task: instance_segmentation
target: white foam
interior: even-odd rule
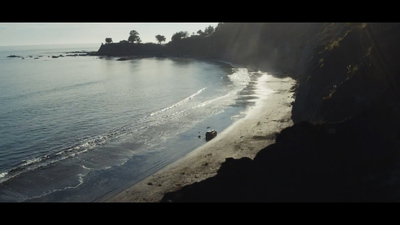
[[[186,102],[194,97],[198,95],[207,88],[205,87],[201,89],[195,93],[176,103],[168,107],[162,109],[158,111],[151,113],[150,116],[153,116],[157,114],[161,113],[165,111],[176,107]]]
[[[275,91],[269,88],[265,85],[270,79],[272,75],[270,75],[267,73],[262,73],[262,75],[257,79],[256,88],[256,92],[258,96],[264,97],[270,94],[275,92]]]
[[[273,91],[275,90],[269,88],[266,84],[272,77],[273,76],[269,74],[263,71],[256,81],[255,87],[256,87],[255,91],[255,95],[259,98],[255,100],[255,104],[256,103],[254,107],[251,108],[254,109],[250,111],[248,110],[245,114],[247,118],[254,116],[256,116],[259,114],[259,110],[262,110],[264,102],[267,101],[268,96],[276,91]]]
[[[234,68],[234,73],[233,73],[230,75],[228,75],[229,78],[234,85],[240,89],[239,91],[248,85],[250,81],[250,75],[247,69],[245,68]]]
[[[26,166],[36,163],[40,162],[42,159],[42,157],[37,157],[39,158],[35,158],[28,160],[26,160],[25,163],[22,164],[22,166]]]
[[[214,60],[217,62],[224,63],[230,65],[232,67],[241,67],[237,64],[235,64],[227,61],[221,60]]]
[[[58,188],[51,190],[46,191],[38,195],[30,197],[30,199],[40,198],[51,194],[56,192],[71,189],[75,189],[77,188],[84,183],[84,177],[87,175],[85,174],[78,174],[78,184],[74,186],[67,186],[63,188]]]
[[[4,173],[0,173],[0,178],[6,177],[5,176],[9,173],[6,172],[2,172]]]
[[[92,169],[85,166],[85,165],[81,165],[82,168],[88,170]]]
[[[230,96],[234,96],[235,95],[237,91],[235,91],[237,90],[230,92],[222,96],[215,98],[207,100],[203,102],[202,103],[192,107],[193,109],[195,108],[199,108],[204,107],[208,105],[217,101],[219,101],[226,98]]]

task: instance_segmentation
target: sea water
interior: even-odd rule
[[[0,202],[88,202],[95,201],[107,194],[119,191],[141,180],[192,151],[205,143],[205,132],[214,129],[221,132],[241,116],[248,106],[254,103],[251,93],[252,84],[257,77],[245,68],[232,66],[222,62],[180,58],[162,58],[154,57],[122,61],[115,57],[83,56],[74,56],[75,52],[97,51],[100,45],[94,44],[81,45],[27,46],[0,46]]]

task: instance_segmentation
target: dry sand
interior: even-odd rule
[[[263,75],[258,79],[257,84],[256,94],[259,98],[256,100],[256,104],[248,110],[245,117],[236,121],[229,127],[219,134],[213,139],[202,146],[192,151],[184,157],[169,165],[138,183],[119,193],[101,199],[100,202],[159,202],[163,197],[165,193],[178,190],[184,186],[204,180],[217,174],[218,169],[225,159],[231,157],[236,159],[246,157],[253,159],[260,150],[269,145],[275,142],[275,135],[285,128],[294,124],[291,119],[291,104],[294,100],[291,89],[296,82],[291,78],[276,78],[270,75]]]

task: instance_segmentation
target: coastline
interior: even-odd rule
[[[194,150],[182,158],[160,170],[132,186],[117,193],[110,193],[97,200],[96,202],[159,202],[165,193],[178,190],[182,187],[190,184],[204,180],[217,174],[219,168],[226,158],[239,158],[246,157],[253,159],[260,150],[269,145],[275,142],[275,135],[286,127],[293,125],[291,118],[291,102],[294,101],[291,89],[295,84],[295,80],[291,78],[277,78],[271,75],[263,75],[257,79],[257,87],[255,91],[258,98],[255,105],[248,109],[244,117],[236,121],[210,141]]]

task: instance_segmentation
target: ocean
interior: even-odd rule
[[[100,45],[96,44],[76,45],[16,46],[0,46],[0,202],[93,202],[108,194],[120,191],[140,181],[206,143],[205,132],[214,129],[221,132],[238,119],[242,118],[247,109],[254,104],[256,97],[252,96],[255,81],[260,76],[260,72],[250,72],[246,68],[222,62],[180,58],[164,58],[152,57],[132,60],[118,61],[118,57],[82,56],[73,56],[79,52],[97,51]]]

